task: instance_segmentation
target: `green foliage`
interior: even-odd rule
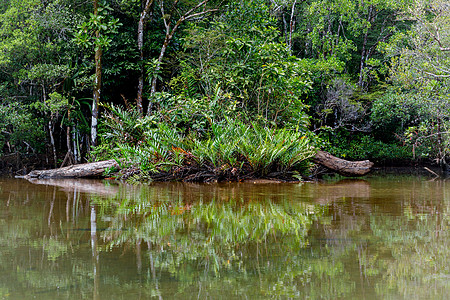
[[[448,32],[449,27],[448,20],[450,13],[450,9],[440,0],[425,1],[417,0],[406,12],[416,23],[407,34],[399,33],[389,42],[381,45],[386,54],[392,57],[390,73],[390,79],[394,88],[374,106],[373,118],[381,126],[390,127],[396,131],[408,142],[417,148],[419,156],[428,156],[442,163],[448,153],[449,145],[447,135],[450,108],[449,103],[449,75],[450,59],[449,52],[444,47],[450,43],[449,35],[440,32]]]
[[[369,159],[375,162],[380,163],[388,162],[396,164],[404,161],[413,159],[413,151],[411,146],[407,145],[403,145],[393,142],[384,142],[376,139],[370,135],[362,135],[352,136],[338,135],[331,138],[329,145],[326,146],[326,150],[334,155],[345,159],[354,160],[364,160]]]
[[[373,102],[371,114],[371,119],[374,123],[374,126],[378,129],[382,129],[382,132],[394,132],[398,130],[404,130],[408,125],[416,123],[420,117],[419,112],[420,107],[417,106],[413,98],[409,95],[405,94],[400,91],[388,91],[387,93]]]
[[[177,20],[194,2],[177,1],[177,9],[162,17],[159,6],[171,7],[172,2],[154,2],[152,17],[148,18],[144,32],[143,60],[135,37],[143,1],[128,0],[112,1],[99,0],[100,7],[97,14],[92,13],[92,3],[80,0],[19,1],[11,0],[0,4],[0,101],[5,104],[11,99],[23,106],[36,108],[30,117],[53,122],[55,139],[61,141],[59,125],[69,125],[79,144],[83,140],[82,135],[89,130],[90,108],[84,102],[75,100],[90,97],[93,79],[92,48],[108,48],[103,57],[103,80],[102,98],[109,113],[98,127],[103,131],[104,145],[97,148],[91,157],[104,158],[120,153],[117,144],[133,148],[121,152],[143,151],[138,156],[147,155],[143,147],[150,147],[147,135],[162,130],[158,123],[165,123],[179,135],[184,150],[196,144],[199,153],[212,153],[225,138],[214,126],[231,126],[226,120],[243,120],[248,126],[248,144],[267,128],[278,128],[276,133],[284,137],[281,128],[302,136],[310,136],[310,130],[325,132],[331,128],[344,143],[352,132],[370,132],[375,141],[394,145],[399,137],[424,153],[442,158],[448,147],[446,137],[436,135],[447,130],[449,104],[448,9],[442,0],[361,1],[351,0],[274,1],[260,0],[230,1],[209,1],[204,10],[214,11],[183,21],[165,53],[162,69],[158,59],[168,20]],[[113,104],[126,99],[127,107],[135,99],[137,79],[142,66],[150,79],[158,77],[160,90],[150,95],[148,82],[144,83],[143,104],[152,103],[151,117],[142,118],[130,109],[122,109]],[[277,136],[257,141],[266,150],[252,149],[254,157],[247,153],[244,160],[264,173],[285,168],[278,167]],[[231,149],[219,149],[225,153],[205,160],[217,169],[221,163],[234,166],[239,160]],[[381,152],[358,139],[354,142],[365,153]],[[169,157],[169,161],[186,156],[181,151]],[[144,165],[151,169],[150,163],[142,159]],[[64,149],[65,143],[55,143]]]
[[[94,153],[103,153],[104,158],[112,157],[136,165],[142,170],[156,173],[160,171],[167,171],[172,167],[192,163],[193,160],[202,167],[214,169],[218,172],[224,169],[236,168],[236,172],[250,168],[251,172],[260,175],[266,175],[271,172],[277,172],[284,173],[295,170],[305,172],[308,168],[307,160],[315,154],[314,144],[314,136],[310,137],[299,131],[284,129],[271,129],[254,123],[247,125],[238,120],[228,119],[224,122],[210,124],[210,130],[202,137],[195,134],[183,134],[181,129],[166,124],[162,122],[154,122],[152,117],[136,118],[137,111],[130,111],[114,106],[108,106],[109,110],[105,115],[104,129],[102,134],[104,143],[97,148]]]
[[[265,175],[270,171],[287,172],[295,169],[315,154],[310,139],[300,133],[291,131],[284,129],[270,129],[266,127],[262,127],[255,123],[249,126],[239,122],[229,120],[226,124],[212,124],[211,137],[203,141],[195,140],[193,149],[191,151],[194,156],[203,164],[211,164],[216,168],[221,166],[242,167],[242,163],[248,163],[254,173]]]
[[[106,111],[103,117],[102,127],[106,128],[102,135],[105,142],[110,144],[121,143],[133,145],[136,145],[144,139],[144,133],[148,128],[156,123],[153,117],[140,118],[139,112],[135,109],[124,109],[123,107],[111,104],[102,104]]]
[[[21,106],[13,102],[11,103],[4,103],[0,104],[0,153],[3,153],[11,151],[16,152],[35,152],[43,149],[45,145],[45,130],[39,119],[35,118],[30,111]],[[6,145],[8,145],[8,149],[4,149]]]
[[[54,93],[49,94],[49,99],[47,99],[44,103],[38,102],[35,103],[31,106],[37,109],[46,113],[49,113],[52,117],[57,115],[64,111],[69,109],[70,105],[69,107],[68,99],[64,96],[56,92],[52,92]]]
[[[45,149],[44,127],[40,125],[52,120],[52,128],[57,128],[64,113],[70,109],[72,126],[77,127],[75,120],[85,119],[80,105],[69,105],[69,99],[80,98],[77,94],[83,89],[82,85],[86,82],[82,77],[82,71],[77,69],[76,64],[82,63],[82,59],[78,60],[76,53],[76,46],[72,40],[71,31],[75,28],[78,18],[83,12],[83,6],[79,0],[71,1],[62,0],[54,1],[14,1],[8,1],[0,15],[0,80],[2,84],[0,90],[0,99],[2,106],[16,112],[17,120],[10,118],[4,118],[4,122],[12,122],[3,126],[10,128],[5,132],[10,132],[11,128],[18,128],[13,134],[22,135],[20,147],[14,149],[19,151],[33,148],[37,153]],[[28,126],[28,132],[24,132],[24,126]],[[25,141],[29,146],[24,146]],[[80,132],[78,127],[75,131]]]
[[[117,18],[111,18],[110,14],[113,9],[108,5],[106,1],[100,1],[97,14],[90,13],[87,20],[78,25],[78,30],[75,34],[75,42],[87,48],[108,48],[111,44],[112,40],[111,35],[118,33],[117,28],[122,25]]]
[[[218,87],[229,97],[230,106],[234,102],[238,110],[250,115],[252,119],[273,124],[306,127],[308,122],[304,111],[306,107],[303,103],[302,98],[311,88],[311,75],[305,62],[291,55],[285,44],[278,41],[277,37],[280,33],[274,25],[275,21],[264,1],[247,0],[249,1],[231,1],[227,11],[220,22],[213,22],[209,24],[195,25],[188,29],[189,35],[184,38],[184,45],[191,54],[188,60],[190,68],[196,70],[195,76],[196,84],[208,97],[212,98]],[[235,22],[241,22],[247,26],[238,26]]]

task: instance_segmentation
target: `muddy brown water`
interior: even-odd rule
[[[401,175],[377,175],[359,179],[329,180],[321,183],[285,184],[261,183],[205,184],[162,183],[135,186],[106,181],[82,180],[54,180],[29,182],[22,179],[0,179],[0,299],[288,299],[446,299],[450,294],[450,181],[442,180],[429,181],[429,177]]]

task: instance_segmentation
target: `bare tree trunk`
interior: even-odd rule
[[[91,132],[91,140],[92,146],[97,146],[97,136],[98,114],[98,107],[101,95],[101,87],[102,81],[101,83],[102,71],[102,49],[100,45],[96,45],[95,54],[95,77],[94,81],[93,102],[92,109]],[[99,5],[98,0],[93,0],[94,11],[94,15],[97,16],[98,12]],[[100,31],[96,31],[95,35],[98,40],[100,36]]]
[[[150,10],[154,1],[155,0],[146,0],[141,13],[138,26],[138,39],[137,37],[138,48],[140,52],[140,74],[138,83],[137,104],[137,108],[140,114],[143,115],[143,98],[142,93],[143,95],[144,79],[145,72],[144,65],[144,57],[143,44],[145,28],[146,23],[150,15]]]
[[[184,14],[178,20],[172,28],[172,20],[164,18],[164,23],[166,30],[166,34],[163,45],[161,49],[160,54],[157,60],[152,80],[151,91],[151,96],[156,92],[157,78],[157,74],[161,69],[161,64],[168,46],[173,37],[174,34],[181,24],[186,20],[194,17],[198,17],[210,12],[216,11],[218,9],[205,10],[201,12],[194,13],[197,9],[207,4],[211,0],[203,0]],[[164,9],[164,4],[161,0],[160,5],[162,16],[166,16]],[[147,115],[151,114],[152,103],[150,103],[148,108]],[[174,6],[171,10],[175,10],[175,7],[179,1],[175,1]]]
[[[53,133],[53,125],[51,120],[49,120],[48,125],[49,132],[52,149],[54,162],[54,166],[57,167],[57,157],[55,143]]]
[[[295,28],[295,17],[294,19],[295,6],[297,2],[297,0],[295,0],[292,5],[290,20],[289,36],[289,40],[288,45],[290,52],[292,49],[292,38],[293,32]]]
[[[72,156],[73,156],[73,153],[71,141],[71,127],[69,126],[67,126],[66,131],[66,142],[69,154]]]
[[[54,163],[54,167],[57,167],[57,158],[55,142],[53,132],[53,124],[52,119],[53,117],[51,112],[50,114],[50,118],[48,123],[48,127],[50,139],[52,150]],[[43,100],[45,104],[47,100],[47,98],[45,86],[45,82],[42,86],[43,94]]]
[[[365,66],[367,59],[367,51],[366,49],[367,47],[369,28],[365,33],[362,47],[360,65],[360,71],[359,75],[358,86],[362,88],[364,84],[364,72]],[[374,6],[370,5],[368,13],[368,14],[367,20],[370,24],[371,22],[373,7]]]
[[[438,118],[437,123],[437,134],[438,154],[438,161],[440,168],[441,166],[442,171],[446,171],[447,169],[447,165],[445,159],[445,151],[443,145],[443,140],[441,128],[442,128],[442,122],[441,118]]]

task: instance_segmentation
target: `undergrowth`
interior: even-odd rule
[[[104,159],[113,158],[120,162],[122,169],[133,168],[138,169],[145,179],[161,180],[210,181],[238,180],[250,177],[257,177],[298,178],[300,174],[306,174],[310,167],[309,160],[315,153],[312,139],[305,134],[295,130],[271,128],[255,123],[246,124],[239,120],[233,119],[227,119],[222,122],[210,124],[210,129],[202,136],[195,134],[190,134],[161,122],[156,122],[152,117],[136,118],[135,113],[115,106],[109,106],[105,119],[102,138],[103,143],[95,149],[96,155]],[[139,175],[135,172],[132,177],[134,181],[138,180]]]

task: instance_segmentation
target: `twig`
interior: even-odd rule
[[[438,174],[427,167],[425,167],[423,168],[432,174],[436,176],[436,178],[440,177],[440,175],[438,175]]]

